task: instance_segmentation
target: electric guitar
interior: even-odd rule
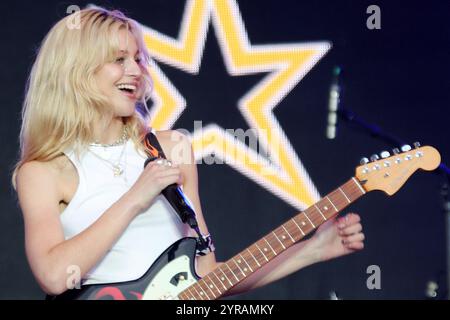
[[[204,300],[219,299],[232,288],[262,267],[317,228],[323,223],[333,218],[346,207],[368,192],[379,189],[389,195],[393,195],[417,169],[421,169],[429,171],[434,170],[440,163],[440,154],[435,148],[428,146],[418,147],[414,149],[408,146],[401,153],[397,151],[391,157],[388,153],[381,154],[381,160],[376,155],[370,163],[367,158],[363,158],[361,165],[357,167],[355,176],[304,211],[298,214],[251,245],[230,259],[202,278],[196,274],[194,265],[196,249],[196,238],[182,238],[165,250],[142,277],[133,281],[116,283],[85,285],[78,289],[70,289],[60,295],[47,299],[115,299],[119,300],[134,299],[159,299]]]

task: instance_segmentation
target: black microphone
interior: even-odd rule
[[[333,79],[330,88],[328,108],[328,115],[327,122],[326,137],[329,139],[335,139],[337,132],[337,124],[339,104],[340,102],[341,88],[339,78],[342,69],[338,66],[336,66],[333,71]]]
[[[166,199],[172,207],[176,212],[183,223],[187,223],[193,228],[198,228],[195,212],[192,205],[182,191],[180,187],[176,184],[172,184],[164,188],[161,192]],[[144,164],[144,169],[150,162],[164,158],[153,157],[149,157]]]

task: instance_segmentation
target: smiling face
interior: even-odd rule
[[[141,62],[141,55],[133,33],[123,28],[118,31],[119,51],[113,61],[105,63],[100,69],[96,71],[94,78],[101,93],[107,97],[109,105],[111,106],[114,117],[128,117],[132,115],[135,110],[136,102],[141,99],[143,92],[143,66]]]

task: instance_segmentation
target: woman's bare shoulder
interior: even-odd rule
[[[71,168],[70,167],[71,161],[63,154],[62,154],[52,159],[47,161],[32,160],[24,163],[18,171],[18,174],[30,174],[28,173],[37,174],[44,174],[47,176],[56,176]]]
[[[162,148],[167,158],[176,163],[179,164],[185,163],[186,161],[190,161],[192,155],[191,150],[191,144],[188,136],[176,130],[163,130],[161,131],[156,131],[155,133]]]
[[[188,139],[186,135],[177,130],[163,130],[159,131],[155,131],[155,133],[159,141],[167,144],[171,144],[181,142],[179,141]]]
[[[49,161],[44,161],[32,160],[28,161],[21,165],[17,172],[17,182],[25,180],[29,180],[30,178],[43,177],[48,178],[52,177],[55,171],[54,166],[49,164]]]
[[[28,188],[20,188],[20,185],[29,184],[40,183],[56,191],[59,197],[63,198],[64,192],[64,186],[68,185],[70,181],[76,178],[76,170],[73,166],[70,161],[65,155],[62,154],[49,161],[43,161],[33,160],[25,163],[18,169],[16,180],[18,186],[18,190],[28,190]]]

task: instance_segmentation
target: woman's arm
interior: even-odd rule
[[[94,223],[71,239],[65,240],[60,219],[59,204],[63,197],[62,190],[59,186],[58,173],[48,163],[32,161],[25,164],[19,169],[17,177],[17,191],[25,225],[25,238],[26,252],[32,272],[42,289],[49,294],[56,295],[65,291],[70,287],[69,278],[73,278],[72,272],[74,267],[79,271],[79,280],[100,261],[115,242],[119,238],[136,215],[149,206],[151,202],[167,185],[180,182],[180,168],[168,168],[152,163],[147,166],[132,187],[117,201],[110,206]]]
[[[362,228],[359,216],[355,214],[350,214],[345,217],[328,221],[320,227],[312,238],[295,244],[263,267],[230,290],[227,295],[242,293],[255,288],[263,286],[282,278],[300,269],[312,264],[348,254],[363,248],[364,236],[361,232]],[[197,170],[191,145],[187,137],[176,131],[164,131],[156,133],[168,158],[179,165],[183,175],[183,190],[193,203],[195,208],[200,229],[204,233],[208,232],[202,212],[198,191],[198,181]],[[197,258],[197,272],[200,276],[204,276],[219,266],[222,262],[217,262],[214,252]]]
[[[350,213],[343,217],[331,220],[321,225],[316,232],[310,239],[302,241],[294,245],[264,266],[254,274],[232,289],[229,294],[242,293],[268,284],[285,277],[303,268],[318,262],[321,262],[352,253],[363,249],[364,234],[361,232],[362,228],[359,215],[354,213]]]
[[[69,240],[65,240],[59,216],[59,203],[62,196],[55,173],[47,164],[35,161],[24,164],[20,169],[17,176],[17,190],[20,204],[24,218],[26,254],[32,271],[41,288],[48,294],[57,295],[68,289],[67,281],[74,266],[80,271],[80,279],[102,258],[113,243],[122,233],[129,223],[138,212],[138,207],[134,206],[126,195],[111,206],[95,223],[79,234]]]

